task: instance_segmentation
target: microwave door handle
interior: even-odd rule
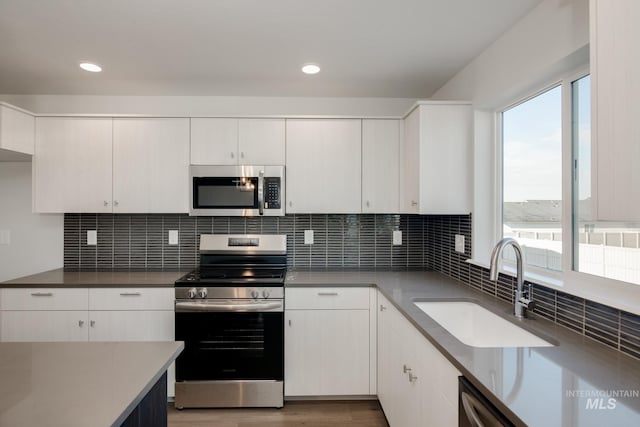
[[[258,179],[258,201],[259,215],[263,215],[264,213],[264,171],[260,169]]]

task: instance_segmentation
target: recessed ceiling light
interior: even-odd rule
[[[84,70],[91,72],[101,72],[102,68],[98,65],[93,63],[85,62],[84,62],[79,64],[80,67]]]
[[[316,74],[320,71],[320,67],[316,64],[306,64],[302,67],[302,71],[306,74]]]

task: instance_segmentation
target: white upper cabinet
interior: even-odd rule
[[[362,213],[399,213],[399,188],[400,120],[362,120]]]
[[[256,165],[285,165],[285,119],[240,119],[238,126],[238,138],[239,164]]]
[[[401,159],[403,166],[400,178],[401,213],[436,214],[469,214],[472,209],[473,148],[472,143],[472,111],[470,103],[447,103],[429,102],[419,104],[404,121],[404,131],[401,149]]]
[[[361,213],[361,120],[349,119],[291,119],[286,121],[287,142],[286,146],[287,204],[286,208],[288,213]]]
[[[0,105],[0,160],[5,160],[9,161],[18,160],[29,160],[34,151],[35,127],[35,118],[31,115],[7,105]]]
[[[285,119],[247,119],[225,118],[192,118],[191,123],[191,164],[210,165],[283,165],[285,161]]]
[[[640,127],[637,122],[640,115],[640,85],[637,80],[640,73],[640,51],[636,43],[640,36],[640,30],[637,24],[640,20],[640,2],[635,0],[599,1],[592,0],[590,9],[591,29],[590,55],[592,79],[592,130],[593,137],[592,197],[596,198],[597,219],[608,221],[640,221],[640,171],[638,164],[640,157]]]
[[[34,198],[34,211],[39,212],[53,213],[74,212],[112,212],[112,118],[37,117],[36,122],[36,133],[35,154],[33,162]]]
[[[142,213],[188,213],[189,122],[188,118],[115,118],[113,124],[113,212]]]

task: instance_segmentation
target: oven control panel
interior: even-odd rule
[[[281,209],[281,181],[280,177],[264,177],[264,209]]]
[[[284,299],[284,287],[259,287],[255,288],[247,287],[175,287],[175,295],[176,299],[251,299],[255,300],[266,299]]]

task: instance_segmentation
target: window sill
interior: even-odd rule
[[[537,271],[533,272],[525,270],[524,279],[531,282],[559,291],[573,295],[635,314],[640,314],[640,285],[633,284],[576,272],[543,274]],[[516,270],[513,266],[507,265],[501,268],[500,272],[515,277]],[[490,265],[469,258],[468,263],[487,269]]]

